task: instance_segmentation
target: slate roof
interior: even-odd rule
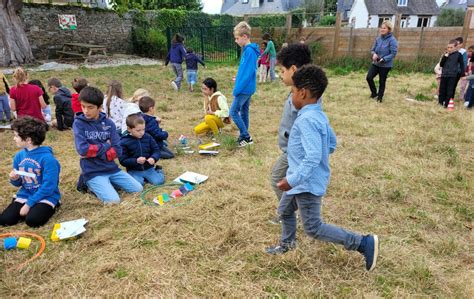
[[[396,14],[411,15],[439,15],[440,9],[435,0],[407,0],[408,2],[407,6],[397,6],[398,0],[364,0],[369,13],[369,15],[392,15]]]
[[[251,5],[252,0],[249,0],[248,3],[245,3],[241,0],[225,0],[222,7],[221,12],[223,14],[228,14],[236,16],[242,16],[246,14],[283,14],[302,5],[304,0],[275,0],[272,2],[268,2],[268,0],[260,0],[260,6],[257,8],[253,8]]]
[[[455,9],[461,9],[466,10],[468,5],[474,5],[474,0],[448,0],[446,4],[442,6],[442,8]]]
[[[354,0],[338,0],[337,3],[337,12],[341,12],[343,15],[343,20],[347,20],[349,16],[349,13],[354,3]]]

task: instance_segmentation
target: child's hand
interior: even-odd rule
[[[278,181],[277,186],[281,191],[288,191],[293,188],[288,184],[288,182],[286,178],[282,179],[279,183]]]
[[[20,212],[20,216],[25,217],[28,213],[30,209],[30,208],[27,204],[23,204],[25,205],[21,208]]]
[[[213,114],[215,113],[210,110],[208,110],[207,113],[209,115],[215,115]]]
[[[150,165],[154,165],[156,161],[152,158],[151,157],[146,160]]]
[[[12,170],[9,175],[10,180],[11,180],[15,181],[19,179],[21,177],[14,171],[16,170]]]
[[[144,157],[141,157],[137,158],[137,163],[140,164],[144,164],[146,162],[146,158]]]

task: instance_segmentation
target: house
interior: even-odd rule
[[[227,14],[235,16],[239,16],[257,14],[285,14],[292,10],[297,8],[301,6],[304,2],[304,0],[223,0],[221,11],[221,14]]]
[[[349,19],[349,14],[353,5],[354,1],[355,0],[338,0],[337,3],[337,12],[340,12],[342,15],[342,21],[347,22]]]
[[[444,4],[444,5],[439,6],[443,9],[445,8],[448,9],[458,9],[467,10],[468,5],[474,5],[474,0],[446,0]]]
[[[423,27],[433,27],[440,12],[440,9],[435,0],[355,0],[351,10],[349,13],[349,22],[356,28],[376,28],[380,26],[383,21],[388,20],[395,24],[396,14],[402,14],[402,17],[400,27],[404,28]]]

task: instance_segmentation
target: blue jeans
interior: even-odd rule
[[[195,85],[197,82],[197,70],[187,70],[187,83],[191,85]]]
[[[239,139],[249,138],[250,134],[248,133],[249,125],[249,110],[251,95],[240,94],[235,97],[230,109],[230,116],[240,131]]]
[[[0,94],[0,121],[3,121],[4,117],[3,116],[4,111],[5,113],[7,122],[11,120],[11,111],[9,103],[9,99],[7,94]],[[0,82],[0,84],[3,84],[3,82]]]
[[[179,90],[181,87],[181,83],[183,79],[183,72],[182,65],[178,63],[171,63],[174,74],[175,72],[176,77],[174,81],[178,87]]]
[[[269,68],[270,76],[270,80],[273,81],[276,79],[275,73],[276,61],[277,61],[276,57],[274,58],[270,58],[270,70]]]
[[[160,170],[156,170],[152,167],[148,169],[143,171],[134,171],[132,170],[128,171],[128,175],[129,174],[137,181],[142,185],[144,185],[145,181],[145,179],[150,183],[153,185],[161,185],[165,182],[165,178],[163,172]]]
[[[321,212],[322,198],[309,193],[304,193],[293,195],[288,195],[284,193],[280,201],[278,209],[282,222],[282,230],[281,243],[285,244],[289,244],[296,240],[296,235],[297,223],[295,211],[299,208],[301,217],[306,234],[318,240],[344,245],[347,250],[357,250],[360,244],[362,237],[361,235],[348,231],[336,226],[324,223],[321,216]]]
[[[112,174],[97,176],[91,179],[86,182],[87,186],[99,199],[105,203],[119,203],[120,199],[119,195],[114,187],[120,188],[127,192],[133,193],[134,192],[141,192],[143,189],[142,185],[137,181],[130,175],[121,170],[119,172]]]

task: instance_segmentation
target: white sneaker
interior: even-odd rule
[[[464,103],[464,107],[466,107],[467,108],[469,104],[469,101],[465,101]]]
[[[171,81],[171,85],[175,91],[178,91],[179,89],[175,81]]]

